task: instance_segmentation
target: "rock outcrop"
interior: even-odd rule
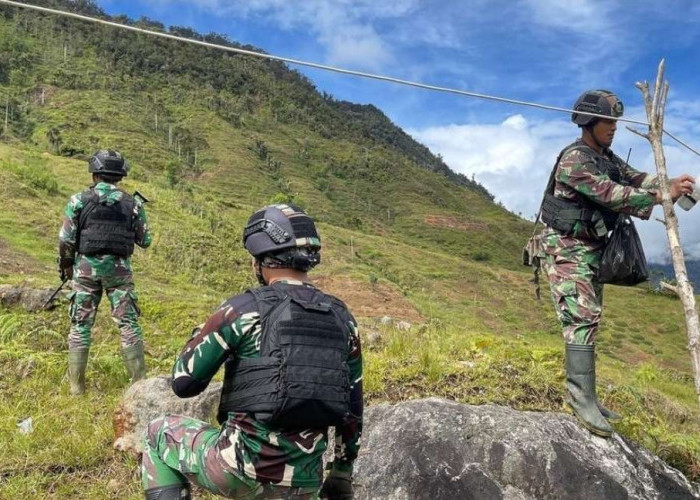
[[[36,312],[40,310],[51,296],[55,290],[47,289],[35,289],[24,287],[17,287],[9,285],[0,285],[0,304],[6,307],[11,307],[22,306],[26,310],[30,312]],[[55,306],[58,301],[64,295],[63,291],[59,293],[52,303],[47,308],[51,308]]]
[[[355,465],[356,499],[435,499],[490,500],[590,499],[630,500],[647,499],[674,500],[700,498],[700,486],[689,482],[683,475],[650,453],[616,435],[609,439],[596,437],[580,426],[572,416],[555,413],[524,412],[494,405],[472,406],[441,399],[432,398],[393,405],[379,405],[367,409],[360,457]]]
[[[219,402],[221,387],[221,382],[212,382],[204,392],[196,397],[184,399],[177,397],[171,390],[169,377],[161,376],[138,381],[133,384],[125,393],[115,410],[113,420],[115,435],[114,447],[119,450],[135,454],[143,451],[143,443],[148,423],[152,420],[167,413],[180,414],[207,421],[211,418]]]

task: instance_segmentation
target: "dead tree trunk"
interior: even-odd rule
[[[5,111],[5,117],[4,122],[3,135],[7,135],[8,128],[9,122],[9,96],[10,95],[6,96]]]
[[[662,144],[664,115],[669,86],[668,82],[664,80],[664,74],[665,64],[663,59],[659,65],[653,96],[649,92],[649,86],[647,82],[639,82],[635,85],[642,92],[649,126],[648,132],[644,133],[631,129],[631,131],[646,138],[650,143],[653,151],[660,183],[664,213],[664,223],[667,232],[677,284],[676,291],[683,305],[688,339],[688,348],[690,352],[696,392],[700,404],[700,326],[693,288],[689,281],[678,229],[678,220],[675,214],[666,167],[664,151]]]

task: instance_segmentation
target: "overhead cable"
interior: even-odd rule
[[[370,73],[346,69],[328,65],[279,56],[192,39],[171,34],[119,23],[75,13],[8,0],[0,0],[0,4],[8,5],[81,20],[154,36],[188,43],[240,54],[344,74],[383,81],[430,90],[466,96],[481,99],[571,114],[575,112],[579,114],[598,118],[609,119],[610,117],[606,115],[580,111],[537,103],[478,93],[464,90],[438,86]],[[648,122],[617,117],[617,121],[640,125],[649,126]],[[699,156],[698,152],[665,130],[664,131],[667,135],[680,144]]]

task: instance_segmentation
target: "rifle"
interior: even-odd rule
[[[66,276],[62,281],[60,285],[53,293],[50,297],[44,304],[41,309],[44,310],[48,308],[48,307],[62,289],[65,284],[68,280]]]

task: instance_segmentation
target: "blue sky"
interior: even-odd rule
[[[607,88],[616,92],[626,104],[626,116],[644,120],[641,96],[634,83],[640,80],[654,80],[659,59],[666,58],[666,76],[671,86],[665,127],[700,150],[700,102],[697,98],[700,37],[700,1],[669,1],[670,7],[657,1],[478,0],[474,1],[395,0],[386,3],[373,0],[302,1],[298,0],[152,0],[148,2],[101,0],[97,3],[110,14],[126,14],[133,18],[146,16],[169,25],[189,26],[200,32],[221,32],[237,42],[253,45],[273,54],[460,89],[569,108],[585,88]],[[417,89],[298,67],[322,90],[347,101],[374,104],[421,142],[443,156],[452,169],[474,176],[510,209],[529,217],[535,213],[556,153],[579,134],[566,115]],[[649,144],[620,126],[613,148],[621,157],[632,147],[631,164],[644,171],[655,170]],[[700,175],[700,158],[666,140],[666,152],[670,173]],[[688,253],[700,259],[700,209],[680,214],[681,238]],[[638,223],[650,261],[664,258],[666,235],[658,222]],[[655,216],[661,217],[661,208],[656,207]]]

